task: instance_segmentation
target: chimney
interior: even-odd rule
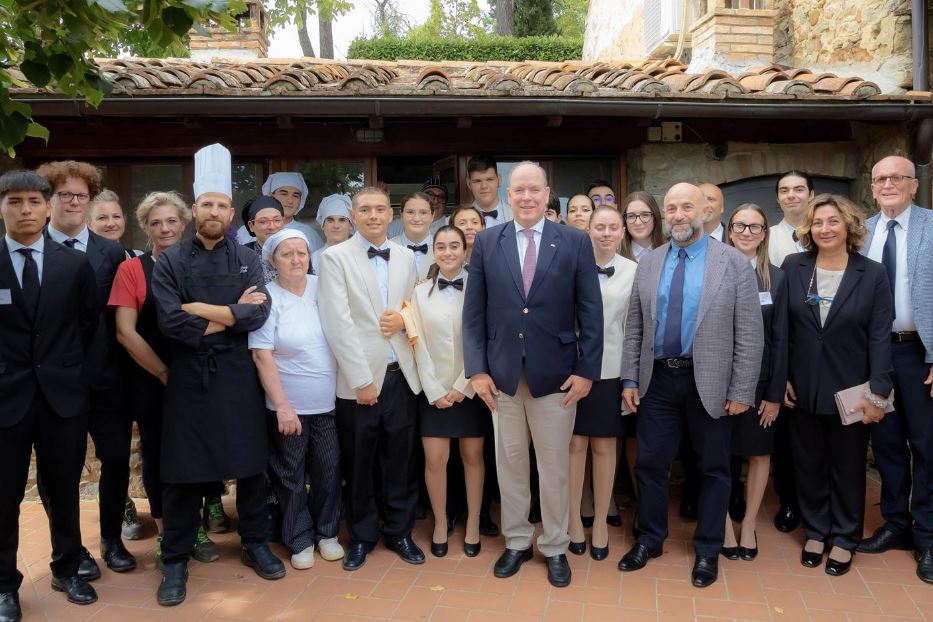
[[[766,0],[711,0],[710,10],[695,23],[692,29],[692,55],[689,73],[703,73],[712,69],[719,69],[732,72],[740,72],[753,65],[771,65],[774,58],[774,28],[777,11],[765,8]]]
[[[245,0],[246,10],[234,18],[238,24],[235,33],[213,23],[205,27],[206,35],[194,29],[189,31],[190,39],[189,47],[192,60],[209,60],[215,57],[245,59],[264,58],[268,56],[269,39],[267,14],[260,0]]]

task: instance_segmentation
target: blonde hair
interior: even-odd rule
[[[183,221],[187,224],[191,221],[191,213],[185,202],[177,192],[171,191],[155,191],[146,195],[139,204],[135,212],[136,218],[141,229],[146,233],[149,215],[152,209],[164,205],[171,205],[175,207],[179,217]]]
[[[844,196],[824,193],[816,196],[810,201],[804,223],[797,230],[798,238],[802,247],[809,253],[816,253],[818,249],[814,242],[810,233],[814,218],[815,210],[820,207],[828,205],[835,207],[840,213],[845,224],[847,233],[846,240],[846,249],[849,254],[859,253],[867,236],[867,230],[864,223],[864,216],[862,210],[853,202]]]
[[[724,233],[724,240],[727,245],[731,246],[735,246],[731,237],[732,229],[732,225],[736,216],[740,211],[751,210],[757,213],[762,217],[764,237],[756,250],[756,259],[755,266],[756,272],[761,280],[765,290],[770,290],[771,282],[769,264],[770,266],[769,253],[769,229],[767,217],[764,211],[759,205],[752,203],[746,203],[740,205],[733,211],[728,220]]]

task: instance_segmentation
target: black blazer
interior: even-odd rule
[[[788,320],[787,316],[788,292],[785,276],[779,268],[769,264],[771,304],[761,306],[762,311],[764,332],[764,344],[758,390],[761,399],[771,402],[782,403],[786,386],[788,363]],[[758,282],[760,291],[765,291],[760,276]]]
[[[0,305],[0,429],[14,425],[24,417],[34,397],[37,387],[41,389],[52,408],[60,417],[69,418],[88,412],[88,387],[82,375],[86,349],[96,333],[100,313],[99,300],[93,271],[81,252],[60,245],[46,237],[43,261],[43,273],[38,308],[34,317],[26,308],[21,288],[15,274],[6,241],[0,235],[0,289],[10,289],[12,304]]]
[[[893,304],[888,278],[882,265],[856,253],[849,256],[848,264],[824,326],[820,326],[819,306],[805,304],[805,299],[815,264],[815,253],[789,254],[782,267],[788,284],[788,301],[790,352],[789,376],[796,393],[798,408],[817,414],[837,414],[834,395],[838,391],[869,381],[873,393],[887,396],[892,389],[891,335]]]

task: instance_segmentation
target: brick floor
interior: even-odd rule
[[[720,560],[720,581],[702,591],[688,584],[693,551],[689,545],[693,525],[671,515],[671,536],[665,544],[664,555],[639,572],[622,575],[615,564],[630,545],[631,510],[624,511],[625,533],[612,529],[609,558],[600,562],[570,555],[574,583],[568,588],[556,589],[547,584],[544,560],[538,555],[513,578],[502,580],[492,577],[492,566],[502,547],[502,539],[483,538],[483,553],[473,560],[462,555],[463,527],[461,523],[450,540],[450,554],[441,560],[430,556],[423,566],[410,566],[379,546],[359,572],[347,574],[338,564],[318,560],[308,572],[291,570],[282,581],[266,582],[238,562],[238,539],[232,533],[215,537],[223,552],[220,560],[211,564],[191,562],[187,602],[176,608],[160,608],[154,596],[160,577],[154,566],[154,527],[140,502],[140,513],[149,530],[148,539],[126,543],[140,561],[139,570],[118,575],[103,568],[103,577],[94,583],[101,600],[88,608],[71,605],[50,589],[48,525],[40,505],[26,502],[21,509],[20,569],[27,578],[20,592],[26,620],[146,622],[150,620],[258,620],[317,621],[384,620],[482,622],[566,621],[601,622],[764,620],[787,622],[806,621],[858,622],[933,620],[933,587],[918,580],[910,552],[890,552],[881,556],[857,555],[852,572],[842,578],[830,578],[821,569],[805,569],[798,562],[803,535],[776,532],[770,520],[777,506],[770,490],[758,523],[759,557],[753,562]],[[97,516],[94,502],[83,503],[85,542],[96,556]],[[879,525],[877,482],[869,482],[867,533]],[[415,538],[426,550],[430,538],[431,519],[417,523]],[[285,550],[277,544],[274,549],[285,558]]]

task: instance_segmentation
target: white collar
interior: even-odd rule
[[[910,205],[906,209],[901,212],[896,218],[892,219],[886,216],[883,211],[879,212],[880,216],[879,221],[880,225],[886,228],[888,221],[895,220],[905,232],[907,230],[911,211],[914,207]]]
[[[503,216],[503,209],[504,207],[501,198],[500,198],[497,203],[493,210],[485,211],[482,207],[481,208],[475,200],[473,206],[478,210],[485,216],[491,211],[496,211],[500,217]]]
[[[382,244],[377,246],[369,241],[358,232],[353,234],[353,238],[362,246],[364,250],[368,250],[371,247],[381,250],[389,248],[389,239],[387,238]]]
[[[400,244],[404,246],[415,245],[428,244],[428,246],[431,246],[432,238],[430,231],[421,242],[414,242],[409,239],[403,228],[403,231],[399,237]]]
[[[63,244],[65,240],[75,239],[86,247],[88,246],[89,234],[89,230],[86,225],[79,234],[73,237],[69,236],[58,230],[50,224],[48,226],[48,231],[51,238],[55,241]]]
[[[546,219],[542,215],[542,218],[536,223],[530,227],[526,229],[530,229],[540,234],[543,234],[544,223]],[[515,219],[513,221],[515,228],[516,234],[520,233],[527,228],[521,226]]]
[[[28,246],[26,246],[14,240],[7,235],[4,235],[8,249],[11,254],[22,248],[29,248],[40,253],[44,253],[44,236],[40,235],[34,243]]]

